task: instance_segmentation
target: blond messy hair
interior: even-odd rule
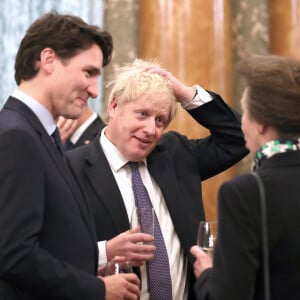
[[[108,85],[112,85],[112,87],[109,98],[108,105],[115,99],[120,107],[129,102],[134,101],[143,96],[151,95],[152,94],[161,95],[162,100],[168,101],[170,104],[170,112],[167,124],[169,124],[176,114],[177,108],[175,95],[172,87],[168,79],[156,73],[151,73],[147,72],[147,68],[151,67],[160,68],[162,67],[155,61],[147,61],[140,59],[136,59],[133,63],[127,64],[120,68],[117,73],[114,80]]]

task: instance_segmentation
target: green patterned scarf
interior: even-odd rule
[[[257,170],[261,164],[262,161],[271,157],[279,153],[282,153],[290,151],[300,151],[300,138],[290,139],[285,138],[281,138],[279,139],[273,140],[263,145],[256,153],[254,157],[254,169]]]

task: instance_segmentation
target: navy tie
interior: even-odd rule
[[[60,154],[64,157],[64,151],[63,146],[61,140],[60,134],[58,129],[56,126],[56,128],[52,135],[51,134],[54,143]]]
[[[150,298],[152,300],[172,300],[172,288],[168,255],[158,220],[155,213],[154,228],[154,236],[155,238],[154,243],[156,247],[155,255],[153,259],[147,262],[148,290],[149,288]],[[132,172],[132,186],[134,194],[136,205],[139,208],[147,208],[151,209],[152,205],[147,191],[142,181],[138,168],[138,162],[129,162]],[[147,220],[141,220],[142,224],[147,222]]]
[[[72,150],[74,148],[74,144],[72,143],[70,139],[67,139],[64,145],[64,149],[65,151]]]

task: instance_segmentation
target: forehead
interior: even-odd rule
[[[145,95],[138,97],[134,103],[138,106],[143,107],[150,110],[166,113],[170,113],[171,107],[171,100],[165,95],[157,93],[152,93],[154,94]]]
[[[94,65],[98,67],[102,67],[103,57],[103,53],[101,49],[98,45],[94,44],[89,47],[90,48],[84,49],[83,49],[71,58],[71,60],[75,61],[77,61],[75,60],[84,62],[87,64],[89,64]]]

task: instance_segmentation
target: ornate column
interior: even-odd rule
[[[104,88],[103,93],[103,118],[107,120],[107,103],[110,89],[107,85],[114,77],[115,70],[121,65],[131,62],[136,58],[137,54],[137,4],[137,0],[128,0],[124,1],[114,0],[105,0],[105,16],[104,27],[106,31],[110,32],[113,37],[114,49],[111,63],[104,69],[103,84]]]
[[[147,59],[157,58],[159,62],[181,80],[190,85],[198,83],[205,88],[219,93],[230,104],[232,97],[232,86],[231,77],[232,73],[231,54],[231,1],[223,0],[212,0],[208,1],[190,0],[183,1],[179,0],[139,0],[139,14],[138,51],[139,57]],[[208,218],[216,218],[216,194],[221,183],[233,175],[233,168],[204,182],[203,189],[204,204]],[[207,131],[199,126],[185,111],[180,110],[177,116],[168,129],[176,130],[192,138],[207,135]]]
[[[271,52],[275,54],[283,55],[287,56],[291,56],[300,60],[300,0],[270,0],[270,30]]]
[[[236,73],[234,68],[236,63],[245,57],[252,54],[266,54],[270,52],[269,31],[269,15],[268,4],[269,0],[232,0],[232,44],[233,78],[233,98],[235,107],[240,108],[240,101],[245,87],[245,83],[239,74]],[[253,159],[252,156],[249,155],[235,166],[238,174],[250,171]]]

